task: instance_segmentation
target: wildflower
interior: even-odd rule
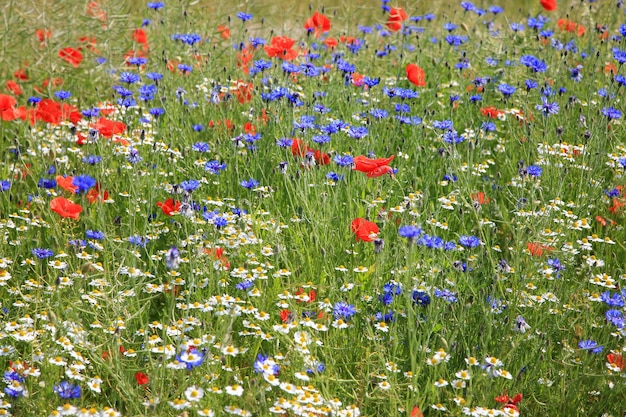
[[[333,307],[333,315],[336,320],[349,320],[356,314],[356,310],[355,306],[342,301],[337,303]]]
[[[475,236],[461,236],[458,241],[459,245],[469,248],[474,248],[482,244],[479,238]]]
[[[180,254],[178,248],[174,246],[172,246],[166,253],[165,255],[166,265],[168,269],[177,269],[179,265],[181,260],[180,258]]]
[[[458,301],[456,294],[448,289],[444,289],[442,290],[438,288],[436,288],[434,294],[436,297],[441,298],[446,301],[450,303],[454,303],[454,302]]]
[[[64,399],[81,398],[81,390],[80,386],[72,384],[66,381],[62,381],[53,387],[53,392],[57,394]]]
[[[198,351],[194,346],[176,356],[176,360],[180,363],[183,363],[188,371],[202,364],[205,357],[205,353],[201,351]]]
[[[557,10],[557,4],[556,0],[540,0],[541,6],[547,11],[553,11]]]
[[[399,31],[402,27],[402,22],[407,19],[408,15],[402,8],[391,7],[389,10],[389,15],[388,20],[386,24],[391,31],[395,32]]]
[[[259,184],[259,182],[253,178],[251,178],[247,180],[242,180],[240,183],[241,186],[247,189],[252,189],[258,186]]]
[[[319,38],[321,34],[326,33],[330,31],[331,25],[330,21],[327,16],[316,11],[313,16],[306,20],[304,27],[307,31],[309,33],[313,32],[315,37]]]
[[[416,64],[410,63],[405,68],[407,78],[410,82],[418,87],[426,87],[425,77],[425,73],[423,69]]]
[[[516,87],[509,85],[505,83],[501,83],[498,87],[498,90],[503,94],[505,98],[507,98],[511,96],[515,93],[516,89]]]
[[[143,386],[141,385],[146,385],[149,383],[149,379],[147,375],[144,373],[140,371],[137,371],[134,376],[136,381],[138,385]]]
[[[81,52],[71,47],[67,47],[59,50],[58,55],[61,59],[67,62],[74,67],[77,68],[83,60],[83,56]]]
[[[517,331],[521,333],[525,333],[526,331],[527,330],[531,328],[527,323],[524,318],[520,315],[518,315],[514,326],[514,330]]]
[[[583,340],[578,343],[578,347],[581,349],[589,351],[592,353],[598,353],[602,351],[604,347],[599,345],[596,341],[589,339],[585,340]]]
[[[557,102],[548,102],[547,98],[546,97],[542,97],[542,103],[535,106],[537,110],[538,110],[542,111],[544,115],[558,114],[560,109],[560,108]]]
[[[623,116],[622,115],[621,111],[612,107],[606,107],[601,110],[602,114],[610,120],[619,119]]]
[[[181,202],[179,201],[173,200],[171,197],[164,202],[158,202],[156,206],[161,208],[163,213],[168,216],[172,216],[175,213],[179,212],[181,208]]]
[[[82,211],[82,206],[78,205],[63,197],[55,197],[50,203],[50,209],[58,214],[64,218],[71,218],[79,221],[79,216]]]
[[[357,218],[352,221],[351,225],[351,229],[354,234],[355,232],[357,242],[359,241],[372,242],[377,235],[379,231],[378,226],[374,223],[365,219],[361,218]]]
[[[204,396],[204,389],[200,387],[198,387],[194,385],[187,388],[184,393],[188,401],[193,402],[197,402],[201,400]]]
[[[430,297],[426,292],[418,290],[414,290],[412,294],[412,298],[414,303],[417,305],[424,307],[428,306],[430,303]]]

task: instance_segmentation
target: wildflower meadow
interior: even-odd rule
[[[0,42],[0,364],[0,416],[305,416],[309,417],[408,416],[623,416],[626,412],[626,234],[626,147],[624,123],[626,76],[626,9],[621,0],[467,2],[362,1],[334,3],[86,0],[4,0]]]

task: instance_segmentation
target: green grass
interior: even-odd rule
[[[250,2],[236,7],[214,2],[169,2],[157,12],[142,2],[110,1],[101,4],[105,20],[89,15],[84,2],[11,1],[4,8],[0,78],[5,92],[17,101],[2,108],[5,120],[15,111],[43,118],[42,105],[28,104],[29,96],[61,101],[54,93],[68,90],[77,113],[99,107],[97,116],[29,123],[29,117],[1,121],[0,195],[0,317],[0,359],[5,369],[3,415],[157,416],[202,415],[310,415],[351,416],[518,415],[495,397],[522,393],[519,415],[623,415],[626,390],[620,362],[624,330],[606,318],[607,310],[623,316],[624,242],[622,117],[606,118],[608,107],[624,112],[618,75],[623,73],[612,48],[623,48],[621,39],[602,40],[593,28],[605,24],[611,36],[619,34],[622,11],[605,2],[575,4],[550,14],[544,29],[554,30],[554,45],[529,28],[527,18],[542,12],[538,2],[507,2],[501,15],[465,13],[457,2],[400,4],[412,16],[434,12],[436,19],[404,22],[424,29],[409,33],[363,34],[357,26],[386,24],[379,2],[301,3]],[[295,49],[320,54],[309,62],[303,52],[292,63],[311,63],[319,75],[289,74],[259,46],[251,58],[273,63],[261,74],[243,73],[235,44],[288,35],[296,40]],[[388,164],[398,172],[374,178],[336,162],[341,155],[395,158]],[[316,9],[329,15],[338,47],[331,51],[302,27]],[[281,138],[297,138],[330,157],[327,165],[318,157],[315,166],[288,146],[276,145]],[[382,244],[356,239],[350,224],[359,217],[376,223]],[[49,206],[55,197],[65,197],[83,208],[78,220],[62,217]],[[93,193],[97,180],[100,197],[43,184],[64,175]],[[341,68],[339,57],[380,85],[356,86]],[[414,62],[426,71],[426,86],[416,87],[407,80],[405,67]],[[582,38],[560,29],[556,20],[567,17],[587,28]],[[324,127],[337,120],[345,122],[327,144],[315,144]],[[468,37],[465,44],[451,47],[445,40],[447,21],[460,25],[452,34]],[[79,48],[84,58],[76,68],[59,57],[60,49]],[[546,71],[534,72],[519,61],[529,54],[546,63]],[[436,122],[452,121],[459,143],[449,143]],[[141,51],[148,59],[146,66],[125,65],[128,51]],[[171,38],[178,34],[199,34],[203,41],[190,46]],[[101,117],[125,124],[115,135],[107,135]],[[542,95],[560,107],[557,114],[541,114]],[[137,105],[118,104],[121,86],[131,91]],[[418,92],[417,97],[404,99],[386,92],[389,87]],[[147,48],[132,39],[146,18]],[[401,236],[408,224],[422,229],[416,242]],[[359,38],[363,44],[356,54],[342,36]],[[509,99],[498,89],[503,82],[518,88]],[[169,198],[182,204],[172,215],[162,206]],[[218,175],[204,167],[209,160],[226,166]],[[142,87],[157,86],[149,100],[140,100]],[[8,80],[15,80],[24,92],[20,95],[8,91]],[[350,128],[367,127],[365,137],[353,139]],[[34,31],[48,28],[52,36],[41,43]],[[301,129],[302,116],[314,116],[314,127]],[[591,340],[604,348],[595,352],[578,343]],[[237,10],[255,15],[248,23],[236,18]],[[510,22],[525,23],[525,30],[514,34]],[[484,115],[487,106],[502,114],[494,119]],[[571,70],[581,64],[581,80],[572,79]],[[138,82],[123,84],[122,76],[139,75]],[[243,136],[252,124],[260,139]],[[220,25],[230,28],[230,39],[221,38]],[[283,88],[280,100],[262,98]],[[488,79],[481,92],[475,86],[478,77]],[[176,67],[179,63],[193,66],[187,75]],[[251,178],[259,183],[246,189],[240,183]],[[411,116],[414,124],[403,124],[396,116]],[[23,69],[29,79],[16,80],[17,70]],[[165,112],[156,118],[148,112],[156,107]],[[385,110],[389,116],[377,118],[373,109]],[[526,89],[527,79],[537,81],[537,88]],[[149,77],[154,72],[164,75],[157,83]],[[186,353],[204,356],[196,364]]]

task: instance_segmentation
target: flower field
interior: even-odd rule
[[[0,301],[1,416],[328,416],[623,416],[626,411],[626,280],[624,94],[626,87],[626,12],[621,1],[471,3],[465,1],[448,4],[367,2],[325,8],[322,3],[263,15],[269,4],[254,2],[231,6],[188,1],[126,3],[118,0],[52,2],[8,0],[4,11],[0,80]]]

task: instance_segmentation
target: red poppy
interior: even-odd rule
[[[292,141],[291,148],[291,152],[293,156],[301,157],[305,156],[309,149],[305,142],[302,140],[298,138],[293,138]]]
[[[351,225],[351,229],[354,234],[355,232],[357,242],[362,241],[370,242],[374,240],[379,232],[378,226],[373,222],[367,220],[363,218],[357,218],[352,221]]]
[[[625,365],[625,361],[623,355],[611,353],[607,355],[607,359],[608,363],[614,366],[619,368],[621,372],[624,369]]]
[[[314,155],[314,157],[316,161],[319,165],[328,165],[330,162],[330,156],[326,153],[322,152],[319,150],[308,149],[310,150],[308,151],[312,151]]]
[[[50,201],[50,206],[51,210],[55,212],[64,218],[72,218],[79,221],[79,216],[82,211],[82,206],[78,205],[63,197],[57,197]]]
[[[551,252],[555,249],[553,247],[535,242],[530,242],[528,243],[527,244],[527,248],[532,256],[538,257],[542,256],[545,252]]]
[[[174,213],[179,211],[182,205],[180,201],[174,200],[171,197],[164,202],[159,202],[158,201],[157,206],[161,208],[164,214],[168,216],[172,216]]]
[[[411,417],[423,417],[423,414],[418,406],[414,406],[411,412]]]
[[[491,200],[490,198],[486,197],[485,196],[484,192],[479,192],[471,194],[471,196],[472,200],[480,205],[488,204]]]
[[[123,133],[126,129],[126,125],[122,122],[114,121],[102,117],[95,123],[94,128],[104,137],[109,138],[115,135]]]
[[[106,21],[107,17],[106,13],[101,7],[99,3],[95,1],[92,1],[87,4],[87,14],[93,17],[102,21]]]
[[[298,296],[304,294],[308,296],[308,300],[306,301],[298,299],[296,300],[299,302],[304,302],[311,303],[315,301],[317,295],[315,290],[311,289],[308,293],[301,287],[296,291],[295,295]]]
[[[21,68],[17,70],[13,74],[15,78],[22,81],[28,80],[29,78],[24,68]]]
[[[52,34],[52,32],[50,30],[46,29],[37,29],[35,33],[35,34],[39,41],[43,44],[47,38],[48,39],[51,38]]]
[[[372,159],[365,156],[357,156],[353,158],[354,165],[353,169],[358,171],[367,173],[375,170],[380,167],[386,166],[394,159],[394,155],[389,156],[391,157],[385,158]]]
[[[317,39],[322,33],[326,33],[330,31],[331,25],[330,21],[327,16],[316,11],[313,16],[306,20],[304,27],[308,32],[314,32],[314,35]]]
[[[230,38],[230,30],[227,26],[223,25],[219,25],[221,26],[218,26],[217,30],[220,34],[222,38],[226,40]]]
[[[585,31],[585,30],[584,26],[578,24],[570,20],[564,18],[557,20],[557,26],[562,30],[573,33],[577,33],[579,37],[584,35]]]
[[[612,206],[608,209],[610,213],[615,214],[621,213],[623,210],[624,206],[626,206],[626,201],[623,200],[625,199],[619,198],[613,198],[612,202]]]
[[[108,191],[104,190],[101,195],[100,190],[100,183],[96,183],[96,186],[90,189],[88,193],[86,194],[88,201],[92,204],[101,199],[106,202],[109,198],[109,196]]]
[[[382,165],[368,172],[367,172],[366,176],[370,178],[372,178],[379,177],[388,173],[391,173],[393,177],[393,168],[389,166],[385,165]]]
[[[15,95],[22,95],[23,91],[19,84],[12,80],[8,80],[6,83],[6,86],[9,91]]]
[[[78,190],[77,186],[73,184],[73,177],[71,176],[65,176],[57,175],[55,179],[58,185],[65,190],[75,194]]]
[[[253,52],[248,49],[249,48],[245,48],[241,50],[241,51],[237,56],[238,64],[237,62],[238,67],[242,69],[244,73],[248,74],[249,72],[249,64],[250,62],[253,58]]]
[[[285,36],[278,36],[271,39],[270,45],[265,46],[264,48],[269,58],[270,57],[278,57],[285,60],[292,60],[296,58],[298,54],[298,52],[292,49],[293,45],[295,44],[295,40]]]
[[[540,0],[541,6],[547,11],[553,11],[557,10],[557,5],[556,0]]]
[[[482,115],[491,118],[498,118],[504,115],[504,111],[500,110],[493,106],[490,106],[482,108],[481,107],[480,111]]]
[[[242,80],[238,80],[237,84],[236,89],[234,93],[240,103],[243,104],[252,101],[253,84],[250,82],[247,83]]]
[[[359,87],[363,86],[365,81],[365,77],[364,75],[357,72],[355,72],[350,75],[352,85]]]
[[[142,44],[147,44],[147,36],[144,30],[142,29],[137,29],[133,31],[133,35],[132,37],[135,42]]]
[[[406,69],[406,75],[408,80],[415,85],[419,87],[426,87],[425,77],[425,73],[423,69],[416,64],[410,63],[412,64],[407,64]]]
[[[147,375],[144,373],[140,371],[138,372],[136,372],[134,376],[136,381],[138,385],[145,385],[149,383],[149,379]]]
[[[77,68],[82,61],[83,57],[82,53],[78,50],[71,47],[66,48],[62,49],[58,52],[58,56],[73,66]]]
[[[280,311],[280,317],[282,322],[285,323],[289,323],[293,321],[293,314],[290,310],[284,309]]]
[[[408,15],[402,8],[397,8],[391,7],[389,14],[388,20],[386,25],[391,31],[395,32],[399,31],[402,27],[402,22],[407,19]]]
[[[332,49],[336,48],[338,44],[338,42],[336,38],[331,37],[326,39],[322,42],[328,47],[326,48]]]
[[[220,247],[215,247],[217,248],[205,248],[203,249],[204,253],[208,255],[213,257],[215,260],[220,262],[222,267],[227,270],[230,268],[230,263],[224,253],[224,249]]]
[[[16,99],[12,96],[3,94],[0,94],[0,117],[5,121],[10,121],[15,119],[18,117],[17,112],[15,107],[16,103]]]

